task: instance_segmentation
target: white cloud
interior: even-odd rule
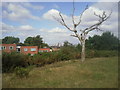
[[[25,3],[19,3],[22,5],[25,7],[26,7],[36,10],[40,10],[44,9],[44,6],[40,5],[39,6],[37,5],[32,5],[32,4],[28,2],[23,2]]]
[[[48,44],[52,44],[53,46],[53,44],[62,43],[67,40],[68,41],[75,44],[76,43],[79,41],[77,39],[72,37],[71,35],[70,37],[71,33],[71,32],[65,29],[57,27],[49,29],[43,29],[45,28],[40,29],[40,34],[43,38]]]
[[[9,32],[13,32],[17,31],[15,32],[28,31],[34,30],[36,29],[29,25],[24,25],[16,27],[14,26],[3,23],[2,24],[2,32],[11,33]]]
[[[50,20],[54,20],[53,16],[59,16],[59,11],[55,9],[52,9],[47,12],[43,14],[43,18],[46,19]]]
[[[118,10],[117,3],[113,3],[107,2],[109,3],[95,3],[94,5],[90,6],[88,10],[85,11],[82,17],[82,21],[78,29],[83,29],[88,27],[98,22],[99,18],[98,17],[94,15],[94,12],[99,15],[99,14],[101,15],[104,10],[107,14],[108,16],[110,13],[112,9],[112,14],[110,18],[101,25],[101,29],[105,31],[110,31],[116,35],[117,36],[118,36],[117,31],[118,31],[117,26],[118,28],[118,13],[117,8]],[[52,9],[50,10],[43,15],[43,18],[49,20],[55,21],[55,18],[54,20],[53,15],[59,19],[60,17],[58,13],[59,13],[59,11],[55,9]],[[68,16],[62,13],[61,13],[66,22],[67,25],[72,28],[73,27],[72,22],[72,21],[71,17]],[[74,17],[76,22],[77,23],[79,19],[79,16],[76,16]],[[97,32],[96,34],[101,34],[101,32]],[[91,35],[93,34],[91,33],[90,33]]]
[[[58,27],[57,27],[55,28],[54,28],[48,31],[48,32],[55,33],[63,33],[67,31],[64,29],[62,29]]]
[[[65,28],[61,28],[58,26],[53,27],[55,28],[47,29],[36,29],[33,27],[29,25],[24,25],[16,27],[11,25],[4,24],[2,28],[4,32],[10,33],[19,31],[18,32],[16,35],[20,36],[22,39],[22,40],[29,36],[35,36],[39,34],[41,35],[46,42],[50,44],[54,44],[59,42],[61,43],[67,40],[72,43],[77,43],[80,41],[76,39],[78,38],[74,38],[69,35],[73,34],[68,30]],[[96,14],[101,14],[101,13],[104,9],[108,14],[112,8],[113,12],[111,16],[107,21],[102,24],[100,28],[105,31],[110,31],[114,33],[115,33],[116,37],[118,34],[117,30],[118,26],[118,16],[117,7],[113,7],[118,5],[116,4],[118,3],[97,3],[93,5],[92,5],[83,15],[81,24],[80,24],[82,29],[86,27],[90,26],[97,22],[98,19],[95,15],[94,17],[94,12],[98,13]],[[26,7],[32,8],[28,5],[27,7],[27,5],[22,7],[22,5],[21,4],[17,6],[12,3],[11,4],[13,5],[9,5],[9,9],[7,5],[7,9],[9,10],[4,10],[4,18],[6,14],[7,15],[9,15],[5,17],[8,18],[14,18],[11,20],[18,20],[27,19],[31,18],[34,19],[37,17],[35,16],[27,15],[32,13],[25,8]],[[48,20],[55,21],[55,18],[54,20],[53,15],[59,18],[59,11],[55,9],[52,9],[47,12],[43,14],[43,18]],[[72,21],[71,17],[70,17],[65,14],[64,14],[61,12],[67,24],[71,27],[72,27]],[[90,33],[89,36],[93,36],[95,34],[99,34],[99,35],[103,32],[98,32],[94,31]],[[78,20],[79,16],[75,16],[76,23]],[[18,12],[20,9],[24,9],[22,11]]]
[[[54,17],[56,18],[60,18],[59,13],[59,11],[55,9],[52,9],[47,12],[43,14],[43,18],[49,20],[55,20]],[[63,14],[62,13],[63,18],[67,19],[69,17],[67,15]]]
[[[6,18],[13,21],[24,21],[28,19],[39,20],[40,20],[40,17],[32,15],[30,11],[29,10],[25,8],[21,5],[17,3],[3,3],[3,7],[7,8],[5,10],[4,9],[2,14],[3,18]]]
[[[19,29],[22,30],[34,30],[34,28],[32,26],[28,25],[22,25],[24,26],[20,26]]]
[[[10,32],[15,30],[15,27],[11,25],[8,25],[4,23],[0,23],[2,26],[1,25],[2,29],[2,32]]]

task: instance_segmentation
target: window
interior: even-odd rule
[[[28,49],[26,48],[24,48],[24,51],[28,51]]]
[[[13,50],[13,46],[10,46],[9,49],[12,50]]]
[[[7,48],[4,46],[2,46],[1,49],[4,50]]]
[[[43,50],[39,50],[39,52],[43,52]]]
[[[31,51],[36,51],[36,48],[31,48]]]
[[[44,52],[48,52],[48,50],[44,50]]]

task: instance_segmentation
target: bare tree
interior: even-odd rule
[[[73,3],[73,10],[71,18],[72,16],[72,20],[73,28],[72,28],[67,25],[63,16],[60,11],[59,14],[60,18],[58,18],[54,17],[54,19],[58,21],[61,25],[65,26],[68,30],[74,33],[74,35],[70,35],[77,38],[78,38],[78,39],[80,42],[82,46],[81,59],[82,63],[85,59],[85,45],[86,37],[88,34],[90,32],[94,30],[102,30],[98,27],[111,16],[112,12],[111,10],[111,12],[108,16],[104,10],[100,16],[100,14],[96,14],[94,11],[94,15],[98,17],[99,18],[97,23],[94,24],[82,30],[83,29],[79,29],[80,33],[78,32],[77,27],[81,24],[83,13],[89,8],[88,5],[86,7],[80,15],[79,18],[79,20],[76,24],[74,16],[75,10],[74,1]]]

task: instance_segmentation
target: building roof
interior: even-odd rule
[[[34,48],[38,48],[38,46],[22,46],[20,47],[32,48],[33,47]]]
[[[39,48],[39,50],[50,50],[50,48]]]

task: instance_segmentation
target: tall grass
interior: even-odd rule
[[[118,62],[117,57],[109,57],[105,58],[101,57],[103,58],[87,58],[85,62],[80,62],[80,60],[73,60],[57,62],[49,65],[45,65],[44,67],[39,68],[33,68],[29,75],[29,78],[22,78],[22,79],[15,76],[14,73],[7,73],[3,74],[3,88],[117,88],[118,86]]]

